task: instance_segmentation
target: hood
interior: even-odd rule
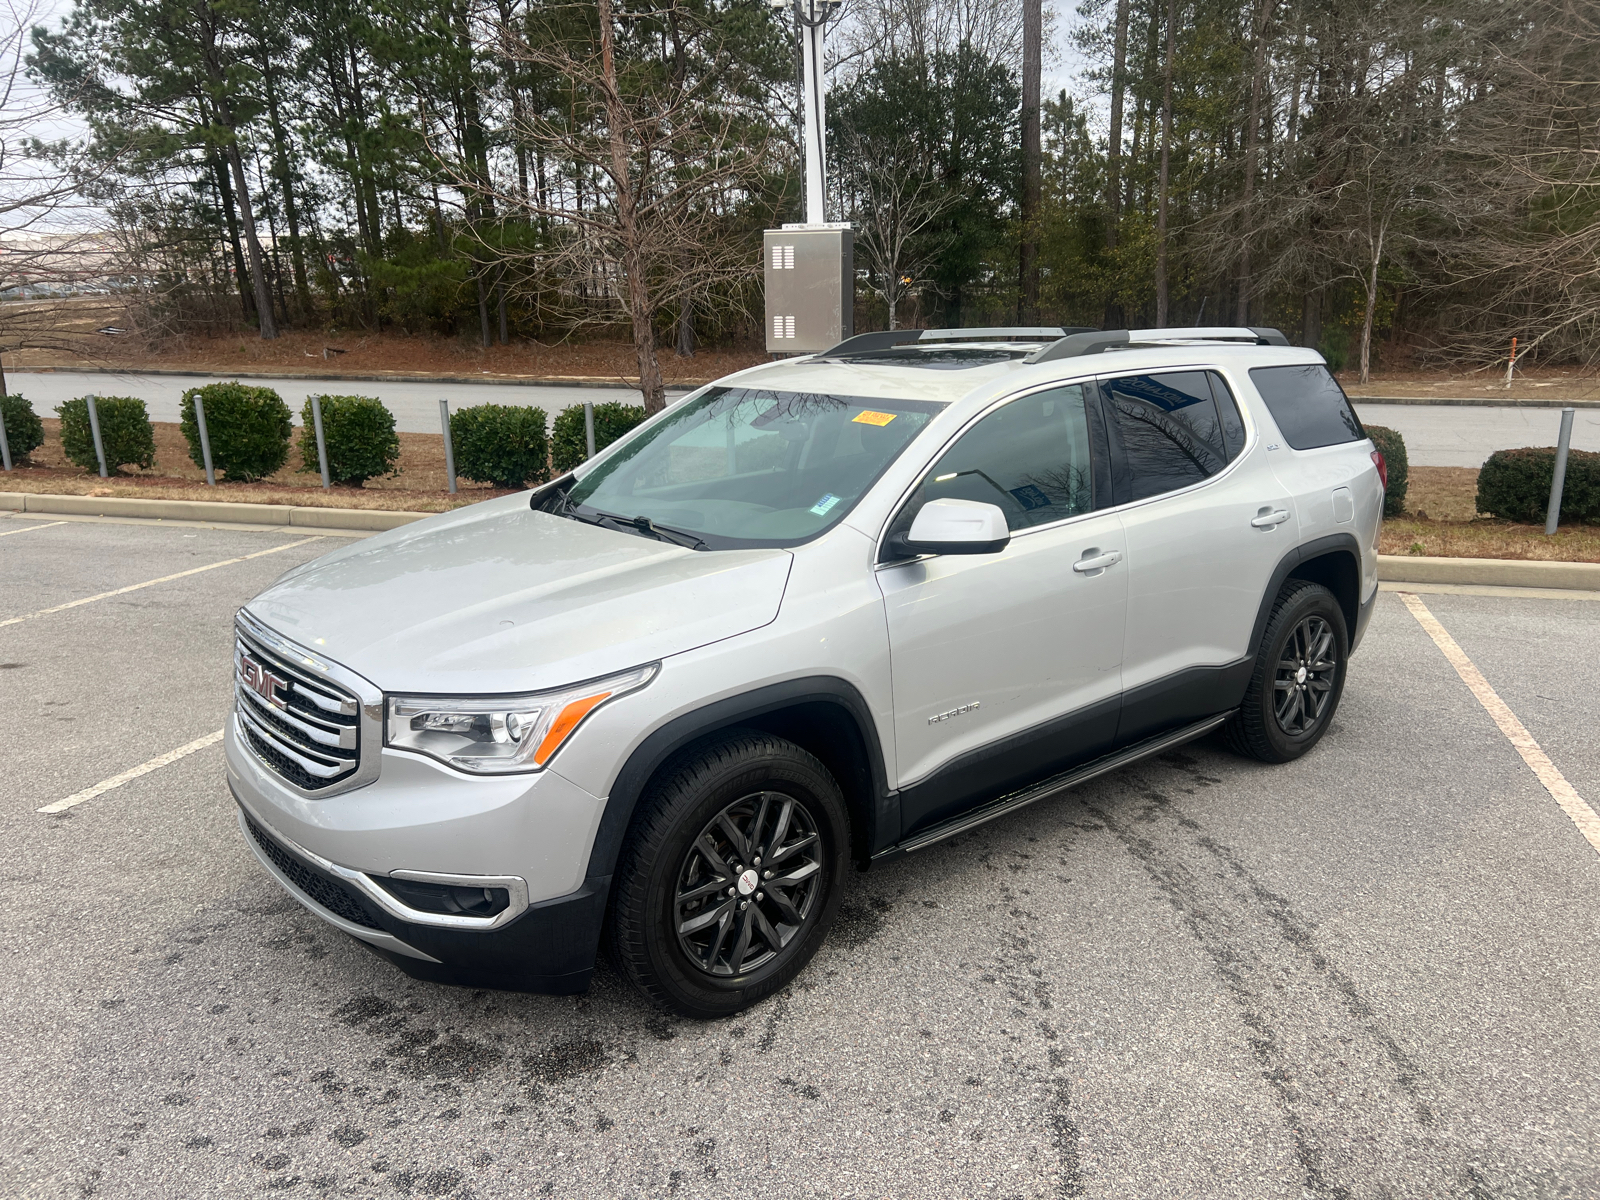
[[[285,636],[354,670],[384,690],[474,693],[513,692],[563,686],[676,654],[768,624],[777,616],[792,560],[785,550],[698,551],[531,510],[526,493],[486,502],[356,542],[288,572],[246,606],[252,614]]]

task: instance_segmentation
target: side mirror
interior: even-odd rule
[[[894,549],[910,554],[989,554],[1001,552],[1009,544],[1010,534],[1003,511],[995,504],[947,498],[929,501],[919,510],[908,533],[895,539]]]

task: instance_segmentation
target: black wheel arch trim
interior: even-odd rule
[[[591,850],[587,878],[591,880],[611,876],[635,811],[651,778],[672,756],[697,741],[724,730],[757,724],[763,716],[804,705],[825,704],[841,710],[856,730],[866,762],[867,779],[853,781],[869,789],[866,829],[853,831],[856,856],[864,861],[881,844],[892,843],[899,835],[898,796],[887,788],[887,773],[877,728],[865,699],[853,685],[837,676],[810,676],[764,686],[713,702],[671,720],[649,734],[629,756],[613,782]],[[851,816],[858,816],[858,806],[849,803],[851,781],[840,780]]]
[[[1299,567],[1314,560],[1341,553],[1349,555],[1355,576],[1355,594],[1347,601],[1339,596],[1350,643],[1348,652],[1353,651],[1361,616],[1362,605],[1360,599],[1361,561],[1360,545],[1353,533],[1343,532],[1318,538],[1296,547],[1284,555],[1275,569],[1261,600],[1249,643],[1249,656],[1253,659],[1257,653],[1275,600],[1284,584]]]

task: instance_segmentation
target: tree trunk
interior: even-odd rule
[[[478,305],[480,315],[481,337],[481,347],[487,349],[491,344],[491,331],[486,289],[483,280],[481,268],[474,268],[474,276]]]
[[[1169,306],[1168,251],[1167,234],[1169,198],[1170,151],[1172,122],[1172,99],[1175,38],[1176,0],[1168,0],[1167,19],[1158,204],[1156,276],[1156,328],[1167,326]]]
[[[1249,115],[1245,136],[1245,156],[1242,207],[1242,246],[1239,271],[1236,324],[1248,327],[1252,275],[1253,201],[1258,165],[1259,134],[1261,129],[1267,40],[1267,29],[1274,0],[1257,0],[1253,24],[1254,47]]]
[[[291,262],[294,276],[297,305],[302,320],[311,314],[312,307],[293,185],[293,173],[290,168],[286,133],[281,120],[275,83],[276,78],[269,58],[263,64],[263,78],[265,82],[269,121],[274,147],[274,169],[283,191],[285,215],[289,230]]]
[[[498,336],[499,344],[504,346],[509,344],[508,311],[506,290],[503,280],[497,281],[496,289],[498,302]]]
[[[262,340],[274,340],[277,336],[277,329],[250,197],[237,140],[227,146],[226,155],[231,166],[241,221],[247,248],[257,311],[259,333]]]
[[[676,356],[684,358],[694,358],[696,351],[696,342],[693,317],[693,306],[686,291],[681,298],[679,315],[676,324]]]
[[[227,166],[221,157],[213,153],[211,157],[222,206],[235,268],[235,283],[240,295],[241,311],[245,322],[253,321],[255,314],[255,307],[252,295],[250,273],[246,263],[241,242],[236,212],[233,201],[233,190],[229,179]]]
[[[664,386],[658,359],[653,324],[656,306],[650,291],[648,274],[640,247],[639,213],[630,164],[631,149],[626,138],[627,121],[623,109],[614,54],[615,34],[610,0],[597,0],[610,166],[609,173],[616,191],[616,228],[622,248],[621,256],[639,374],[639,384],[647,416],[665,410]]]
[[[1321,294],[1319,288],[1311,288],[1304,293],[1302,307],[1301,345],[1315,350],[1320,345],[1321,335]]]
[[[1366,286],[1365,306],[1360,353],[1360,384],[1365,385],[1370,382],[1371,345],[1378,291],[1378,276],[1386,233],[1387,221],[1386,216],[1378,229],[1373,247]]]
[[[1039,320],[1039,282],[1038,245],[1040,213],[1042,204],[1040,104],[1042,56],[1042,0],[1023,0],[1023,66],[1021,124],[1021,145],[1023,158],[1022,233],[1019,260],[1020,287],[1019,306],[1019,325],[1036,325]]]
[[[1117,246],[1121,208],[1120,175],[1122,155],[1124,100],[1126,85],[1126,58],[1130,0],[1118,0],[1114,39],[1111,101],[1107,164],[1107,211],[1106,244],[1109,249]]]

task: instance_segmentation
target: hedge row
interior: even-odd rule
[[[451,431],[458,476],[504,488],[520,488],[568,471],[588,459],[583,407],[564,409],[555,419],[553,435],[547,435],[548,417],[542,408],[488,404],[462,409],[451,414]],[[205,466],[195,400],[203,404],[214,471],[232,481],[255,481],[275,474],[288,460],[292,433],[291,410],[273,389],[234,382],[191,388],[180,399],[180,426],[195,466]],[[320,397],[330,480],[345,486],[361,486],[367,478],[398,474],[400,447],[394,416],[376,397],[325,395]],[[107,396],[95,401],[109,471],[116,473],[126,464],[150,469],[155,459],[153,429],[142,400]],[[23,459],[43,443],[43,424],[22,395],[0,396],[0,410],[14,459]],[[98,470],[84,397],[58,407],[66,456],[85,470]],[[644,421],[644,407],[608,401],[594,406],[596,450],[603,449]],[[300,471],[320,472],[310,398],[301,410]]]
[[[1520,523],[1541,524],[1546,520],[1557,449],[1548,447],[1495,451],[1484,464],[1479,473],[1476,506],[1479,512]],[[1600,453],[1569,450],[1559,518],[1569,521],[1591,521],[1600,519]]]

